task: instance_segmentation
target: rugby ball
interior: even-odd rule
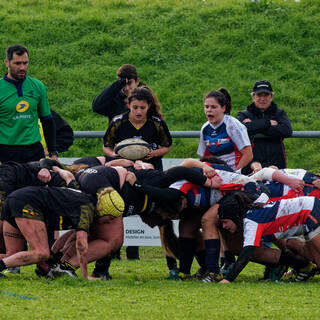
[[[123,140],[117,144],[114,150],[116,154],[118,154],[123,158],[134,161],[143,159],[150,151],[150,144],[145,141],[141,139],[135,138],[131,138]]]

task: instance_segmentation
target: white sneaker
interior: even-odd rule
[[[63,275],[68,275],[69,277],[76,278],[77,276],[74,270],[67,269],[62,265],[58,264],[57,266],[50,271],[50,275],[47,276],[51,277],[51,276],[55,278],[59,277]]]
[[[10,267],[12,268],[7,268],[5,272],[4,273],[19,274],[20,274],[20,267]]]

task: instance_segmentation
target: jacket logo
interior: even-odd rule
[[[29,108],[29,103],[26,101],[20,101],[16,106],[16,111],[20,113],[27,111]]]

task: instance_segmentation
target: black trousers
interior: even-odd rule
[[[29,145],[4,145],[0,144],[0,160],[2,163],[10,161],[14,161],[20,163],[24,163],[32,161],[39,161],[40,159],[45,157],[43,148],[40,142],[36,142],[36,143]]]

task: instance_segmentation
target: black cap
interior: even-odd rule
[[[270,83],[271,82],[269,82],[265,80],[262,80],[255,83],[253,89],[253,93],[261,93],[263,92],[271,94],[273,93],[272,87]]]

